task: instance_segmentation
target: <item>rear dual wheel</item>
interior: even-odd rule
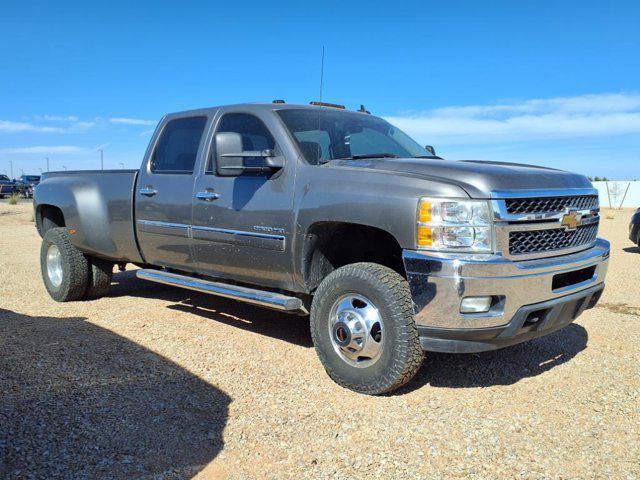
[[[317,354],[330,377],[340,385],[360,393],[375,395],[387,393],[407,383],[417,372],[422,362],[423,353],[413,315],[413,306],[408,284],[404,278],[394,271],[382,265],[371,263],[358,263],[342,267],[329,274],[319,286],[313,300],[311,312],[311,331]]]
[[[42,276],[46,288],[51,297],[58,302],[66,302],[85,298],[90,299],[102,297],[107,293],[111,282],[113,263],[100,259],[87,256],[73,245],[65,228],[58,227],[49,229],[45,234],[42,242],[40,259]]]

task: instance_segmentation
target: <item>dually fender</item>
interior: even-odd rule
[[[121,174],[114,178],[107,172],[102,173],[86,173],[46,177],[36,189],[34,204],[37,215],[44,204],[54,206],[62,210],[66,228],[76,231],[71,237],[72,243],[81,250],[89,254],[116,261],[142,262],[135,239],[132,204],[135,173],[128,177]]]

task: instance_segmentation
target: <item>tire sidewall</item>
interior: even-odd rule
[[[55,228],[47,231],[42,242],[40,257],[41,271],[46,290],[54,300],[61,302],[79,299],[84,291],[80,292],[78,285],[87,284],[88,280],[86,260],[82,254],[77,255],[75,258],[69,254],[71,249],[76,249],[70,242],[63,228]],[[60,285],[56,287],[51,283],[47,270],[47,253],[51,245],[57,246],[61,254],[62,281]],[[77,266],[73,263],[79,261],[85,263]],[[84,278],[77,278],[78,275]]]
[[[341,274],[329,279],[331,285],[327,288],[323,285],[319,288],[314,299],[319,301],[312,310],[312,327],[314,340],[317,352],[329,374],[334,380],[339,379],[339,383],[365,393],[370,390],[385,390],[385,384],[393,384],[392,372],[406,360],[404,356],[409,353],[398,347],[399,343],[408,332],[403,331],[407,328],[405,315],[391,306],[398,305],[393,291],[383,288],[374,276],[362,272],[361,274]],[[382,319],[384,344],[380,357],[373,365],[361,368],[350,365],[336,352],[331,341],[329,327],[331,310],[335,302],[341,297],[348,294],[356,294],[364,296],[372,302],[379,311]]]

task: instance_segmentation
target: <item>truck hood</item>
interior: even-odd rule
[[[593,188],[588,179],[584,176],[555,169],[530,165],[511,163],[473,160],[456,161],[436,159],[396,158],[386,158],[382,159],[350,160],[332,160],[325,165],[331,168],[352,168],[386,172],[454,184],[465,190],[471,198],[483,199],[500,197],[495,192],[503,191],[534,190],[582,188]]]

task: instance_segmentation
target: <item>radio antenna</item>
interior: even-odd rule
[[[320,84],[319,101],[322,102],[323,94],[323,80],[324,66],[325,48],[323,44],[322,48],[321,65],[320,80]]]

